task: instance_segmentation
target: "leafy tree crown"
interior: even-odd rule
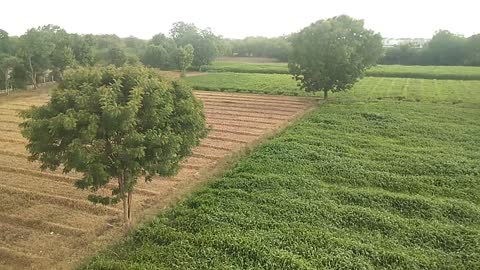
[[[340,91],[348,89],[361,77],[366,69],[375,64],[382,54],[382,37],[370,30],[365,29],[362,20],[357,20],[345,15],[318,21],[305,28],[291,37],[292,47],[292,51],[291,58],[289,62],[289,69],[295,79],[299,81],[300,86],[307,91]]]
[[[94,67],[66,71],[63,81],[57,89],[53,91],[50,101],[45,105],[25,111],[22,115],[26,120],[22,124],[22,133],[28,140],[27,148],[31,155],[30,160],[40,160],[42,169],[56,169],[62,165],[65,173],[75,170],[84,174],[83,178],[77,181],[76,187],[96,191],[114,179],[121,179],[124,185],[113,190],[112,196],[105,197],[93,195],[89,197],[93,202],[114,203],[124,198],[125,192],[131,192],[139,176],[144,176],[147,182],[155,175],[166,176],[174,175],[179,168],[179,162],[191,153],[191,149],[206,135],[205,120],[202,104],[194,97],[190,88],[181,82],[164,79],[155,70],[139,67],[128,67],[116,68],[111,66],[102,68]]]

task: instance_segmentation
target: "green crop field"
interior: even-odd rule
[[[406,269],[480,269],[480,124],[480,82],[444,81],[439,82],[423,80],[367,78],[358,84],[352,92],[339,95],[289,128],[277,137],[259,147],[222,177],[215,180],[154,220],[133,232],[127,239],[94,257],[82,269]]]
[[[371,68],[366,72],[366,76],[379,77],[421,78],[430,79],[472,80],[480,80],[480,67],[450,66],[412,66],[390,65],[381,65]],[[258,73],[281,74],[288,74],[288,68],[286,63],[254,63],[230,61],[218,61],[207,67],[205,71],[216,72]]]
[[[442,81],[421,79],[399,78],[384,78],[366,77],[356,84],[349,95],[361,97],[368,99],[392,99],[412,101],[431,100],[437,102],[473,102],[480,102],[480,81],[440,80]],[[299,95],[312,95],[299,89],[296,82],[289,75],[279,74],[228,73],[213,73],[202,76],[189,77],[185,79],[196,89],[202,90],[246,92],[268,94]]]
[[[280,74],[270,74],[248,73],[236,73],[227,72],[223,73],[212,73],[200,76],[188,77],[184,79],[191,84],[195,89],[202,90],[221,91],[242,92],[246,92],[268,94],[276,94],[280,95],[284,94],[291,95],[306,95],[305,91],[300,91],[295,80],[294,81],[290,75]]]

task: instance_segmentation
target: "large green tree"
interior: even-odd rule
[[[427,62],[433,65],[463,65],[466,53],[465,49],[466,39],[462,36],[457,35],[450,32],[446,30],[438,30],[427,45],[424,57]]]
[[[361,20],[357,20],[345,15],[343,15],[325,20],[320,20],[303,29],[298,33],[294,34],[291,39],[292,45],[292,54],[289,63],[289,69],[294,78],[299,81],[301,88],[307,91],[324,91],[324,98],[327,98],[329,91],[342,91],[351,88],[356,81],[363,75],[365,70],[376,63],[383,53],[382,46],[382,39],[380,35],[364,28],[364,22]]]
[[[37,75],[42,73],[50,67],[51,63],[51,55],[55,48],[55,43],[53,42],[52,35],[59,29],[53,26],[49,25],[47,26],[29,29],[25,34],[20,37],[19,46],[19,53],[25,64],[28,72],[31,83],[36,90],[37,87]]]
[[[220,38],[216,36],[208,29],[203,30],[198,28],[193,24],[186,23],[182,22],[174,23],[170,33],[173,39],[178,47],[183,47],[189,44],[193,46],[195,53],[192,65],[198,67],[210,64],[214,60],[218,53],[217,44],[219,42]]]
[[[179,162],[191,153],[192,147],[198,145],[200,139],[206,135],[205,119],[202,104],[193,95],[191,88],[178,81],[172,81],[162,78],[155,70],[138,67],[110,68],[83,68],[67,71],[63,81],[53,93],[48,104],[31,109],[23,113],[22,133],[28,140],[27,148],[31,155],[30,160],[39,160],[43,169],[56,169],[62,165],[65,173],[75,170],[84,174],[83,178],[76,182],[77,187],[96,191],[113,181],[117,183],[110,196],[105,197],[95,193],[89,196],[90,200],[97,203],[109,204],[123,201],[125,221],[130,222],[134,187],[139,177],[144,176],[146,181],[151,181],[155,175],[168,176],[173,175],[179,170]]]
[[[142,63],[148,66],[153,67],[160,68],[164,68],[169,66],[169,56],[167,50],[161,45],[156,45],[151,44],[147,48],[142,58]]]
[[[106,53],[106,57],[105,58],[106,64],[112,64],[116,66],[116,67],[120,67],[127,63],[128,58],[123,48],[117,47],[113,47],[109,49],[108,49]]]
[[[181,77],[185,77],[186,75],[186,69],[191,66],[192,63],[194,58],[194,49],[192,45],[189,44],[185,46],[178,48],[177,53],[177,65],[181,72]]]

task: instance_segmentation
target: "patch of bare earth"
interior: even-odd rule
[[[33,105],[41,105],[49,99],[48,93],[43,92],[30,96],[26,95],[4,99],[0,103],[0,201],[0,269],[69,269],[82,259],[115,240],[125,233],[121,220],[121,206],[106,206],[94,205],[86,200],[88,192],[76,189],[72,185],[79,174],[64,175],[60,172],[41,171],[38,164],[28,162],[26,158],[25,141],[20,134],[18,126],[21,120],[17,115],[19,111]],[[140,182],[134,196],[135,221],[146,221],[157,213],[179,199],[212,176],[226,168],[241,153],[279,130],[314,106],[312,100],[296,97],[266,96],[196,91],[195,95],[204,102],[207,122],[211,129],[208,137],[193,151],[193,155],[184,161],[182,169],[177,176],[170,178],[158,178],[150,183]],[[114,184],[100,192],[108,193]]]

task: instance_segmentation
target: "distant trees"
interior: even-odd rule
[[[407,65],[415,65],[420,61],[421,53],[420,49],[413,44],[407,43],[409,44],[404,44],[390,48],[386,50],[383,59],[380,60],[382,64],[386,64],[388,65],[392,64]]]
[[[380,35],[364,28],[364,24],[362,20],[357,20],[345,15],[324,20],[320,20],[303,29],[298,33],[293,35],[291,39],[292,43],[292,52],[289,67],[290,72],[299,83],[302,89],[309,91],[323,91],[325,100],[329,91],[342,91],[351,88],[356,81],[363,75],[365,70],[375,64],[382,54],[382,39]]]
[[[381,62],[383,64],[418,65],[441,65],[448,66],[463,65],[480,66],[479,54],[480,50],[480,40],[479,35],[474,35],[468,38],[450,32],[446,30],[439,30],[423,48],[419,48],[412,44],[405,44],[385,49],[385,55]]]
[[[74,184],[79,188],[88,189],[94,192],[106,187],[111,188],[111,196],[104,196],[104,193],[93,193],[87,198],[94,203],[113,204],[123,201],[124,219],[126,223],[131,221],[134,186],[142,175],[146,181],[151,181],[155,175],[168,176],[176,174],[179,168],[179,162],[191,153],[192,147],[198,145],[200,139],[206,136],[205,118],[202,105],[194,96],[190,88],[178,81],[170,81],[160,77],[155,70],[131,66],[119,68],[109,67],[82,68],[66,73],[58,89],[52,92],[51,100],[45,105],[33,108],[23,113],[22,133],[28,140],[27,148],[30,153],[30,160],[38,160],[41,164],[41,168],[55,170],[61,165],[65,174],[73,170],[83,173],[83,177]]]
[[[476,66],[480,66],[480,34],[476,34],[468,38],[465,45],[466,49],[465,54],[465,65]]]
[[[19,52],[20,56],[25,64],[29,75],[30,81],[34,88],[37,89],[37,76],[49,68],[51,61],[51,55],[55,48],[55,44],[51,38],[52,38],[59,29],[49,25],[47,26],[29,29],[25,34],[20,37]]]
[[[274,58],[285,63],[288,59],[291,49],[291,45],[287,37],[268,38],[262,37],[248,37],[241,40],[229,40],[229,44],[231,48],[231,55],[247,57],[259,57]]]
[[[127,61],[127,56],[123,48],[117,47],[112,47],[107,50],[107,51],[106,55],[104,59],[105,60],[105,64],[112,64],[116,66],[116,67],[120,67],[124,65]]]
[[[142,59],[142,63],[146,65],[147,66],[158,68],[168,68],[170,63],[169,62],[169,54],[165,48],[161,45],[156,45],[152,44],[147,47]]]

